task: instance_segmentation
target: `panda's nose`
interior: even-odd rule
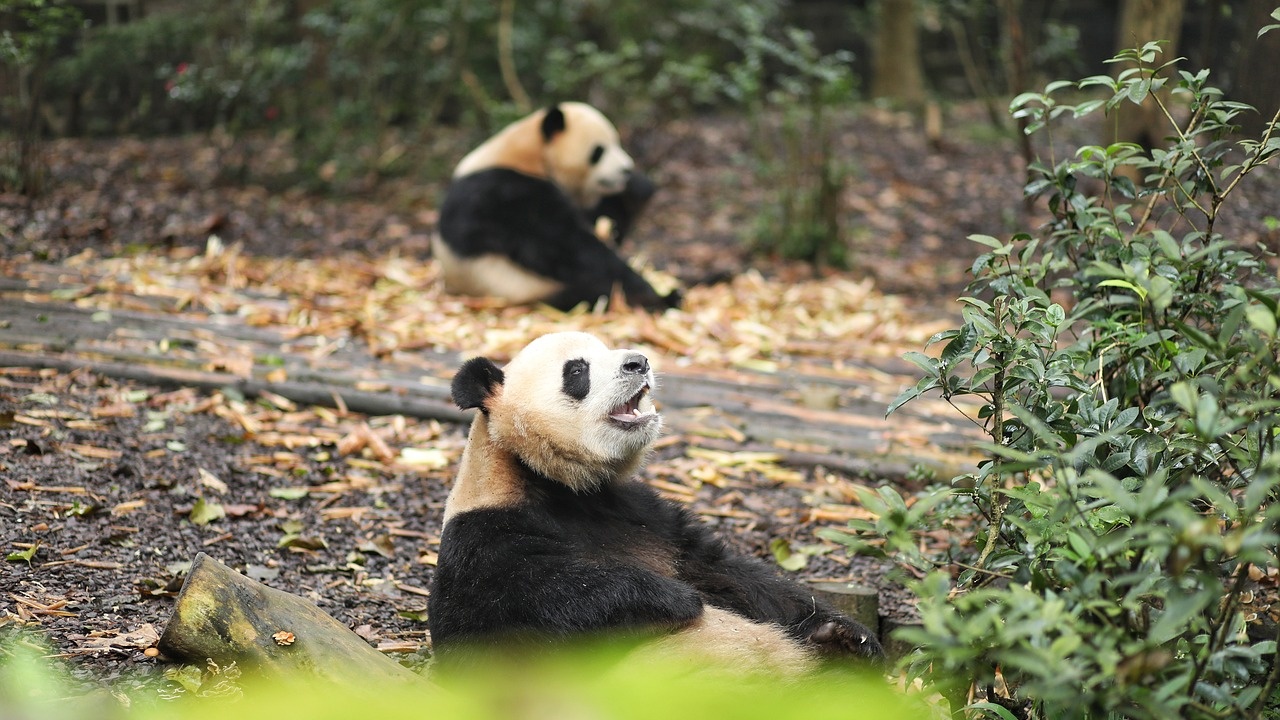
[[[649,372],[649,364],[647,359],[644,355],[637,353],[633,353],[625,358],[622,365],[622,372],[626,374],[643,375]]]

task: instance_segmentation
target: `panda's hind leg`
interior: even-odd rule
[[[699,619],[678,631],[646,643],[629,654],[623,664],[626,669],[638,667],[645,670],[669,673],[674,677],[680,677],[691,671],[730,678],[754,677],[764,679],[796,680],[819,669],[819,659],[815,653],[798,642],[777,625],[757,622],[723,609],[708,605]]]

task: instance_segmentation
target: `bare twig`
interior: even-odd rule
[[[508,92],[520,112],[527,113],[531,111],[532,104],[530,99],[520,82],[516,72],[513,54],[512,30],[515,0],[502,0],[497,28],[498,56],[501,76]]]
[[[1241,167],[1239,171],[1225,189],[1219,194],[1219,198],[1224,198],[1234,190],[1243,177],[1257,167],[1261,163],[1246,161]],[[1260,141],[1260,147],[1264,147],[1270,140],[1277,127],[1280,122],[1280,109],[1278,109],[1268,124],[1263,136]]]

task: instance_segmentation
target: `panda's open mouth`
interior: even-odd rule
[[[650,389],[649,385],[645,383],[635,395],[611,409],[608,416],[610,420],[617,424],[627,428],[646,422],[655,417],[656,413],[652,409],[642,410],[640,406],[642,401],[647,395]]]

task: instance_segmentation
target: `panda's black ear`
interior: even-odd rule
[[[504,372],[488,358],[478,357],[464,363],[453,379],[451,385],[451,396],[456,405],[462,409],[478,408],[487,414],[488,410],[485,404],[491,397],[497,387],[504,383]]]
[[[564,114],[557,104],[547,108],[541,124],[541,131],[544,142],[548,142],[557,134],[566,130],[566,122]]]

